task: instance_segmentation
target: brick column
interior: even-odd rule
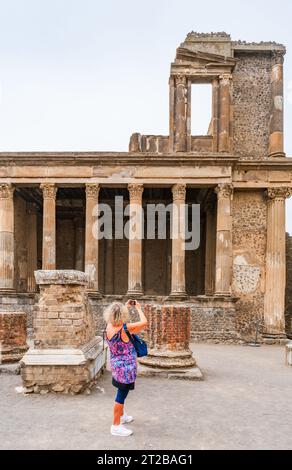
[[[55,269],[56,265],[56,202],[57,188],[55,184],[49,183],[45,183],[40,186],[43,192],[43,233],[42,266],[44,270],[48,270]]]
[[[283,83],[283,66],[284,58],[282,53],[273,52],[272,57],[272,62],[273,60],[271,82],[272,80],[272,100],[270,124],[269,151],[269,156],[278,156],[285,157],[284,148],[284,114]]]
[[[171,290],[171,296],[178,297],[186,297],[185,280],[185,210],[186,184],[177,184],[172,187],[173,201],[172,230],[172,267]]]
[[[129,251],[128,274],[128,295],[135,296],[143,295],[142,280],[142,241],[143,213],[142,206],[143,184],[129,184],[128,187],[130,198],[130,232],[131,232],[129,240]]]
[[[216,295],[231,295],[232,275],[232,221],[231,204],[233,193],[233,186],[230,184],[219,184],[215,191],[217,194],[217,232],[216,255],[216,268],[215,291]]]
[[[27,203],[27,215],[28,219],[27,228],[28,256],[27,254],[28,266],[28,292],[36,292],[36,285],[34,272],[37,270],[37,208],[36,204],[32,203]]]
[[[285,296],[286,274],[286,245],[285,222],[285,200],[292,195],[292,188],[272,188],[267,190],[268,202],[267,235],[266,273],[266,283],[264,307],[264,336],[271,339],[278,339],[285,338]]]
[[[224,74],[219,77],[220,97],[220,103],[219,107],[220,111],[219,118],[219,152],[230,152],[230,116],[231,94],[231,84],[232,74]]]
[[[94,225],[97,220],[98,201],[100,188],[99,184],[93,183],[88,183],[86,186],[86,222],[85,245],[85,271],[88,276],[88,290],[93,292],[98,293],[98,250],[99,244],[98,233],[94,233],[96,232]]]
[[[14,212],[14,208],[13,197],[14,189],[11,184],[1,184],[0,187],[0,290],[6,291],[10,291],[14,289]]]
[[[185,76],[176,76],[175,82],[176,86],[175,91],[175,136],[174,147],[176,152],[187,152],[187,81]]]
[[[182,305],[151,305],[149,304],[145,306],[145,312],[148,322],[146,332],[146,338],[148,346],[148,356],[139,359],[139,375],[151,376],[154,375],[160,375],[163,377],[193,380],[202,380],[203,376],[199,368],[197,367],[196,362],[189,347],[191,314],[190,307]]]

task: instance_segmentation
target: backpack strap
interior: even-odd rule
[[[130,341],[133,343],[133,339],[132,336],[129,331],[125,322],[123,325],[123,328],[127,335]]]

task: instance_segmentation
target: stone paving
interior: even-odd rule
[[[141,449],[145,450],[166,449],[292,449],[291,417],[292,413],[292,368],[285,366],[284,348],[280,346],[264,346],[257,348],[223,345],[192,344],[196,358],[205,375],[205,382],[191,382],[152,378],[140,378],[137,382],[136,390],[129,395],[127,410],[136,417],[132,427],[134,434],[128,438],[112,437],[109,432],[114,394],[109,371],[101,378],[98,385],[104,392],[97,389],[90,395],[67,396],[45,395],[18,395],[14,388],[21,384],[19,376],[0,374],[0,423],[0,449]]]

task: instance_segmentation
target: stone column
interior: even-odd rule
[[[174,77],[171,76],[169,80],[169,152],[173,152],[174,150],[175,127],[175,81]]]
[[[171,290],[171,296],[178,297],[186,297],[185,280],[185,208],[186,188],[186,184],[177,184],[172,187],[173,201],[172,230],[171,229],[172,243],[172,267]]]
[[[268,202],[267,235],[266,273],[266,283],[264,307],[264,335],[269,338],[274,339],[278,339],[285,338],[285,318],[284,314],[285,308],[286,261],[286,245],[285,222],[285,198],[292,196],[292,188],[283,188],[271,188],[267,190]]]
[[[218,152],[218,144],[219,122],[219,83],[218,78],[212,80],[212,113],[213,119],[212,123],[213,139],[213,152]]]
[[[216,251],[216,215],[214,206],[210,202],[206,208],[206,239],[205,262],[205,295],[213,295],[215,291],[215,273]]]
[[[175,152],[187,152],[187,81],[185,76],[176,76],[176,87],[175,110]]]
[[[220,101],[219,132],[219,152],[230,152],[230,115],[231,95],[230,97],[231,90],[230,83],[232,78],[232,74],[224,74],[219,77],[220,83]]]
[[[196,362],[189,347],[190,335],[191,314],[190,307],[182,305],[151,305],[149,304],[145,306],[145,315],[148,321],[146,332],[146,338],[148,346],[148,356],[139,359],[139,375],[149,376],[158,375],[170,378],[194,380],[202,380],[203,376],[199,368],[197,367]]]
[[[99,184],[93,183],[88,183],[86,186],[86,222],[85,245],[85,271],[88,276],[88,290],[93,292],[98,293],[98,249],[99,245],[98,232],[97,233],[95,222],[97,222],[98,206],[98,201],[100,188]]]
[[[218,185],[215,191],[217,194],[217,232],[216,255],[216,268],[215,291],[216,295],[231,295],[232,275],[232,219],[231,204],[233,193],[233,185],[224,183]]]
[[[272,87],[272,103],[270,123],[269,152],[269,156],[278,156],[285,157],[284,148],[284,136],[283,132],[284,126],[283,119],[284,121],[284,114],[283,83],[283,65],[284,59],[282,53],[274,52],[272,58],[273,63],[272,68],[272,74],[271,78],[272,82],[271,89]]]
[[[42,266],[44,270],[48,270],[55,269],[56,265],[56,202],[57,188],[55,184],[49,183],[45,183],[40,186],[43,192],[43,233]]]
[[[77,217],[74,219],[75,231],[75,269],[79,271],[84,271],[84,255],[85,237],[83,221],[83,217]]]
[[[36,292],[36,285],[34,272],[37,270],[37,208],[36,204],[32,203],[27,203],[27,236],[28,250],[27,254],[28,266],[28,281],[27,279],[28,287],[28,292]]]
[[[13,197],[14,189],[11,184],[1,184],[0,187],[0,290],[5,291],[10,291],[14,289],[14,212],[14,208]]]
[[[129,249],[128,276],[128,295],[135,296],[143,295],[142,280],[142,242],[143,234],[142,230],[143,226],[143,211],[142,206],[143,184],[129,184],[128,187],[130,198],[130,226]]]

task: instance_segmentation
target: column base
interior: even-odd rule
[[[264,333],[262,336],[262,340],[263,344],[269,344],[267,345],[277,344],[281,344],[285,345],[289,341],[285,333]]]
[[[141,291],[133,291],[129,290],[126,294],[126,296],[136,298],[140,298],[145,294]]]
[[[91,297],[90,298],[98,299],[102,298],[102,296],[100,292],[99,291],[95,291],[95,290],[88,289],[87,291],[86,289],[87,294]]]
[[[169,296],[169,299],[174,300],[183,300],[187,298],[188,296],[186,292],[171,292]]]
[[[138,368],[137,375],[140,377],[155,377],[164,378],[176,380],[200,381],[205,380],[203,374],[199,367],[195,366],[187,368],[174,369],[156,368],[150,367],[139,363]]]
[[[0,293],[3,294],[15,294],[16,292],[17,291],[13,288],[6,288],[0,287]]]
[[[286,153],[282,152],[274,152],[269,154],[269,158],[286,158]]]

